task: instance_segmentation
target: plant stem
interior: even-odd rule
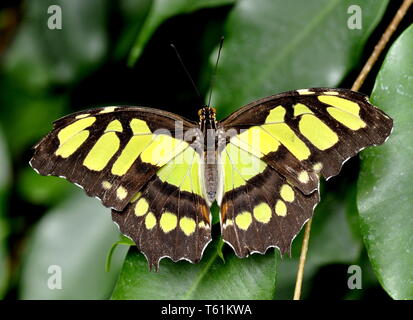
[[[404,0],[402,4],[396,13],[391,22],[384,32],[364,66],[350,89],[356,91],[360,89],[370,71],[384,49],[389,40],[412,4],[413,0]],[[300,300],[304,270],[307,254],[309,243],[312,219],[309,219],[306,225],[300,256],[293,299],[296,300]]]
[[[364,83],[365,79],[380,55],[384,49],[390,38],[392,36],[400,22],[405,15],[409,8],[413,2],[413,0],[404,0],[402,4],[398,10],[396,14],[376,45],[372,53],[359,74],[353,85],[351,89],[355,91],[359,90],[363,83]]]
[[[304,268],[307,254],[310,235],[311,229],[312,219],[309,219],[306,225],[301,251],[299,265],[297,275],[296,284],[294,292],[294,300],[300,300],[301,291],[304,272]]]

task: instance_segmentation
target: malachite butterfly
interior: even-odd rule
[[[53,130],[36,145],[30,164],[39,174],[63,177],[84,189],[88,195],[99,198],[104,205],[112,209],[112,218],[123,234],[132,239],[148,260],[150,268],[158,269],[160,259],[168,257],[175,261],[183,259],[197,263],[211,239],[211,204],[216,201],[220,209],[220,224],[222,237],[234,250],[237,256],[245,257],[252,253],[265,253],[268,248],[276,247],[284,254],[290,250],[292,241],[307,220],[311,218],[315,207],[319,201],[319,177],[327,179],[338,174],[344,162],[366,147],[381,144],[389,137],[393,124],[392,119],[370,103],[365,95],[345,89],[312,88],[282,93],[255,101],[239,109],[223,120],[216,121],[214,109],[209,107],[200,108],[198,124],[168,112],[149,108],[122,106],[98,108],[72,114],[56,121]]]

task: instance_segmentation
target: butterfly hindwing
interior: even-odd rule
[[[232,144],[227,144],[221,154],[221,164],[222,190],[219,195],[218,201],[220,205],[221,227],[223,239],[232,246],[238,256],[244,257],[254,252],[264,253],[270,247],[278,247],[283,254],[290,249],[291,242],[306,221],[312,216],[313,210],[319,199],[318,190],[307,196],[289,183],[286,179],[270,166],[255,156]]]
[[[316,189],[318,185],[317,172],[326,178],[339,174],[343,162],[356,154],[365,147],[383,143],[390,133],[392,128],[392,120],[380,110],[369,103],[365,95],[345,89],[315,88],[288,92],[258,100],[238,110],[221,122],[221,127],[231,134],[227,139],[231,142],[258,156],[280,173],[307,195]]]
[[[119,226],[121,231],[135,242],[140,250],[147,257],[150,267],[158,268],[159,260],[167,256],[174,261],[185,259],[197,263],[201,258],[204,249],[211,239],[211,220],[209,208],[203,197],[200,173],[201,160],[197,151],[190,147],[159,170],[131,201],[122,213],[112,210],[112,218]]]
[[[53,130],[34,147],[35,151],[30,164],[38,172],[43,175],[51,175],[63,177],[83,188],[89,196],[94,196],[100,199],[104,205],[121,211],[130,201],[135,194],[145,185],[156,172],[160,168],[189,146],[190,141],[184,141],[184,134],[191,130],[196,133],[196,124],[170,113],[154,109],[131,107],[106,107],[73,114],[56,121]]]

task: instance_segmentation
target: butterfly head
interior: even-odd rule
[[[199,109],[198,114],[199,117],[201,121],[209,120],[214,121],[216,120],[216,112],[215,108],[214,108],[206,106],[201,109]]]

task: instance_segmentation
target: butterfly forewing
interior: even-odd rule
[[[196,130],[196,125],[182,118],[166,112],[146,108],[126,107],[107,107],[74,114],[63,118],[55,122],[53,130],[35,146],[34,155],[30,163],[32,167],[42,175],[51,175],[63,177],[83,188],[89,196],[93,196],[101,199],[104,205],[121,211],[130,201],[135,194],[147,183],[157,170],[189,146],[192,141],[184,141],[184,134],[189,130]]]

